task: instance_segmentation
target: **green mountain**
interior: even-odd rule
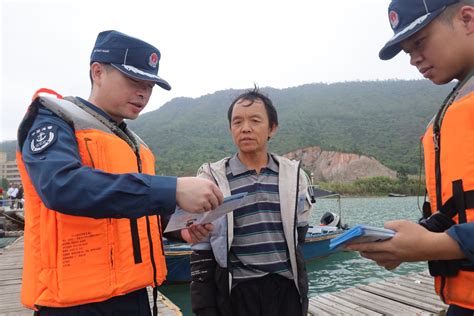
[[[452,86],[436,86],[425,80],[407,81],[350,82],[329,84],[311,84],[285,89],[262,88],[261,90],[272,99],[278,111],[280,127],[276,136],[270,142],[271,151],[281,154],[300,148],[319,145],[322,149],[363,154],[373,156],[390,168],[412,174],[418,172],[419,158],[419,140],[428,122],[435,113]],[[166,104],[158,110],[144,114],[130,125],[152,149],[157,157],[157,172],[161,174],[193,175],[202,162],[213,161],[235,152],[228,128],[227,113],[228,108],[233,99],[243,91],[236,90],[224,90],[194,99],[188,98],[176,98]]]
[[[282,154],[301,148],[311,146],[319,146],[324,150],[330,150],[362,154],[372,156],[390,168],[412,174],[417,172],[419,164],[419,140],[428,123],[453,85],[436,86],[425,80],[401,81],[349,82],[329,84],[310,84],[284,89],[264,88],[260,89],[273,100],[279,115],[280,128],[276,136],[270,141],[270,151]],[[217,160],[235,151],[228,128],[227,113],[228,108],[233,99],[243,91],[240,90],[225,90],[195,98],[175,98],[157,110],[141,115],[137,120],[129,122],[130,127],[150,146],[157,158],[157,173],[171,175],[194,175],[198,167],[204,162]],[[1,142],[0,151],[9,151],[9,158],[13,158],[14,142]]]

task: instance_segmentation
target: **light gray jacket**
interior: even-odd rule
[[[300,167],[300,162],[291,160],[284,157],[273,154],[271,155],[279,165],[279,189],[281,216],[285,238],[289,252],[293,280],[300,291],[298,283],[299,271],[297,263],[296,252],[298,237],[297,227],[302,227],[308,225],[308,219],[312,205],[310,197],[307,190],[308,184],[308,178],[306,174]],[[193,250],[212,250],[217,263],[223,268],[227,268],[228,260],[228,253],[232,244],[233,238],[233,227],[234,221],[233,214],[231,211],[227,216],[222,217],[214,222],[214,229],[207,238],[199,243],[192,246]],[[228,157],[216,162],[203,164],[198,171],[198,177],[209,179],[217,184],[224,196],[231,196],[229,185],[226,176],[226,164],[230,157]],[[229,282],[231,285],[232,279],[229,274]]]

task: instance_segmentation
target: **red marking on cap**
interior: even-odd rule
[[[156,68],[156,67],[158,63],[158,55],[156,53],[152,53],[149,58],[149,62],[148,62],[151,67]]]
[[[389,18],[392,28],[393,29],[394,29],[398,26],[399,22],[399,18],[398,13],[394,11],[390,11],[389,14]]]

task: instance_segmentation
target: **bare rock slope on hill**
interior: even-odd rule
[[[320,147],[314,147],[302,148],[284,155],[290,159],[300,160],[304,169],[311,172],[314,181],[343,182],[351,182],[361,178],[381,176],[396,178],[396,171],[390,169],[380,163],[375,158],[357,154],[331,151],[323,151]]]

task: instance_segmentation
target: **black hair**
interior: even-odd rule
[[[264,104],[266,112],[268,117],[269,123],[269,127],[278,126],[278,117],[276,109],[273,104],[270,98],[261,93],[257,85],[256,84],[252,90],[248,90],[236,97],[229,107],[227,115],[228,116],[229,126],[231,125],[231,121],[232,117],[233,109],[235,105],[238,101],[251,101],[247,106],[251,105],[257,100],[261,100]]]

